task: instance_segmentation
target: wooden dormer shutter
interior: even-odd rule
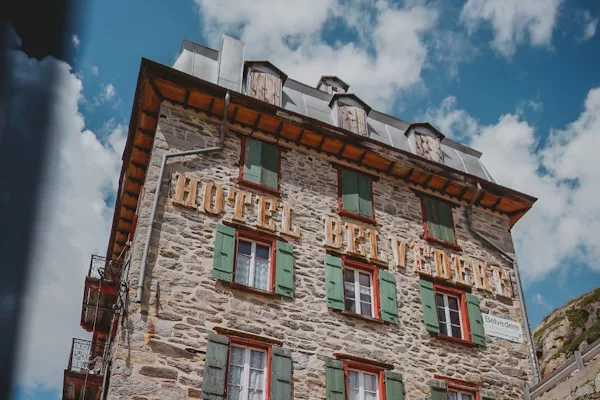
[[[256,70],[252,70],[250,76],[250,87],[248,92],[249,96],[279,107],[281,106],[281,101],[282,81],[280,77],[264,72]]]
[[[339,127],[348,130],[352,132],[363,136],[367,136],[366,115],[365,110],[359,107],[340,103],[338,106],[338,115]]]

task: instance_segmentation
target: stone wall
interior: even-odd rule
[[[522,390],[529,373],[528,351],[526,345],[487,336],[487,348],[470,347],[429,336],[423,324],[417,274],[412,267],[412,251],[407,252],[407,269],[389,268],[396,276],[399,314],[399,325],[385,325],[343,315],[327,308],[325,298],[323,216],[337,214],[338,191],[336,168],[319,154],[293,148],[283,152],[281,166],[281,199],[294,205],[293,224],[302,228],[301,238],[293,240],[295,259],[295,299],[267,297],[227,287],[211,278],[213,249],[216,225],[231,218],[233,207],[227,201],[222,216],[213,217],[192,209],[172,205],[166,195],[173,195],[176,172],[185,172],[199,178],[200,194],[205,181],[212,180],[226,188],[237,187],[241,140],[234,126],[228,133],[221,153],[185,157],[168,163],[162,187],[146,273],[147,289],[142,304],[130,301],[126,320],[119,329],[108,399],[179,399],[199,397],[204,365],[202,352],[206,349],[207,334],[215,327],[225,327],[279,339],[292,351],[294,397],[298,399],[323,399],[325,395],[325,360],[335,352],[342,352],[391,364],[404,376],[407,398],[412,400],[429,398],[428,380],[437,374],[470,381],[495,391],[498,399],[523,398]],[[218,121],[163,103],[146,181],[132,253],[129,286],[133,300],[140,268],[140,263],[156,181],[163,153],[212,146],[218,141]],[[393,234],[406,240],[424,243],[420,201],[414,191],[383,178],[373,183],[375,209],[381,246],[391,264],[392,254],[387,236]],[[511,266],[496,253],[484,247],[469,234],[463,207],[454,207],[453,212],[461,255],[511,270]],[[475,225],[507,251],[514,252],[506,219],[475,210]],[[520,321],[518,300],[495,298],[490,293],[473,291],[480,297],[482,312]],[[256,205],[245,210],[248,221],[256,221]]]
[[[583,370],[577,371],[570,377],[561,382],[551,390],[536,398],[544,400],[575,400],[600,399],[600,357],[596,357],[587,364]]]

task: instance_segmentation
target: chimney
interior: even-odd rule
[[[223,35],[218,55],[218,77],[217,84],[219,85],[238,92],[241,92],[242,86],[242,77],[244,65],[244,58],[245,46],[244,42],[238,40],[226,35]]]
[[[350,86],[336,76],[322,76],[319,81],[316,87],[317,89],[332,95],[337,94],[346,94]]]

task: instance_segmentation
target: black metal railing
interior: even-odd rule
[[[92,255],[91,257],[89,269],[88,273],[88,277],[97,279],[101,279],[111,281],[118,281],[120,276],[120,263],[112,260],[108,260],[104,257],[96,255]]]
[[[78,372],[87,370],[92,346],[92,342],[88,340],[74,338],[73,340],[68,366],[68,371]]]
[[[103,371],[104,360],[101,354],[93,359],[90,358],[92,353],[92,341],[88,340],[74,338],[73,341],[70,356],[67,371],[83,373],[88,372],[93,375],[101,375]]]

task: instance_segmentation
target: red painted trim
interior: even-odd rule
[[[452,209],[453,205],[447,201],[443,199],[433,196],[422,194],[420,197],[423,224],[424,226],[424,239],[430,242],[438,244],[458,250],[462,249],[458,244],[456,233],[456,227],[455,225],[452,211],[451,212],[451,219],[454,238],[455,244],[449,243],[429,235],[428,228],[426,209],[424,202],[424,198],[425,196],[433,198],[439,201],[447,204]]]
[[[463,339],[456,338],[452,336],[442,334],[438,334],[438,337],[464,344],[475,346],[471,339],[470,325],[469,321],[467,304],[466,299],[466,292],[463,290],[439,284],[440,283],[434,283],[434,292],[437,293],[439,292],[458,297],[460,303],[461,313],[461,322],[463,330]]]
[[[236,229],[236,239],[234,257],[234,272],[232,282],[228,283],[231,287],[245,290],[259,294],[273,294],[275,286],[276,255],[276,239],[270,236],[266,236],[256,232],[242,230],[240,229]],[[270,247],[270,258],[269,262],[270,284],[268,291],[257,289],[253,287],[240,284],[235,282],[237,250],[237,246],[239,238],[249,240],[269,245]]]
[[[349,168],[338,166],[334,166],[337,170],[338,180],[338,213],[343,216],[345,216],[356,219],[363,222],[371,224],[376,225],[375,212],[375,205],[373,193],[373,185],[374,179],[370,176],[359,171]],[[342,170],[347,170],[363,176],[369,179],[371,183],[371,195],[372,213],[373,217],[371,218],[358,214],[348,211],[343,208],[342,189]]]
[[[475,396],[475,400],[480,400],[479,386],[473,383],[458,379],[454,378],[447,377],[436,374],[435,373],[434,378],[446,381],[448,389],[452,389],[473,394]]]
[[[278,197],[282,194],[280,193],[281,173],[281,155],[282,151],[281,147],[274,143],[263,141],[259,139],[252,137],[253,140],[270,144],[276,147],[278,151],[278,176],[277,189],[270,188],[263,185],[248,181],[244,179],[243,175],[244,171],[245,151],[245,147],[247,136],[242,136],[241,141],[241,149],[240,154],[239,169],[238,182],[240,185],[263,191]]]
[[[345,380],[346,395],[346,399],[350,398],[349,397],[349,369],[359,370],[379,375],[378,376],[378,382],[379,400],[386,400],[385,387],[385,369],[381,367],[371,364],[350,360],[344,359],[343,361]]]
[[[357,269],[361,270],[366,271],[372,274],[373,293],[374,311],[374,315],[372,318],[359,314],[348,311],[345,312],[349,315],[358,316],[370,320],[379,320],[381,317],[380,300],[379,283],[378,278],[379,268],[371,264],[363,263],[350,259],[344,255],[342,256],[343,266],[343,270],[348,267],[348,268]]]

